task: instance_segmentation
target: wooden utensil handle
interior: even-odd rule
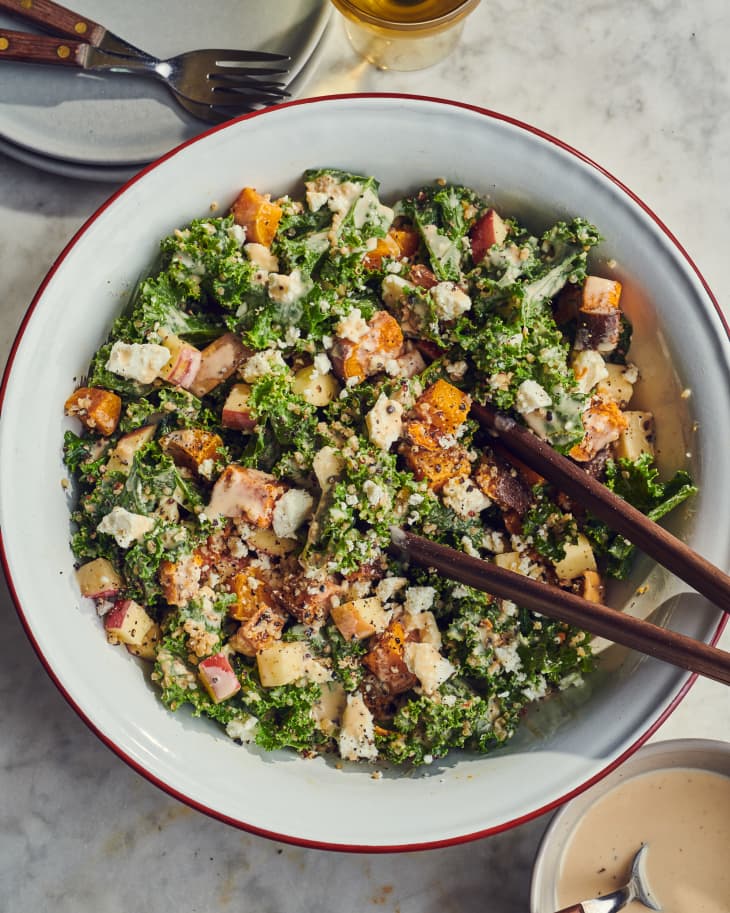
[[[41,63],[83,68],[88,46],[82,43],[64,38],[55,38],[28,34],[0,28],[0,60],[4,59],[36,63]]]
[[[56,34],[83,41],[94,46],[98,45],[106,31],[105,27],[50,0],[0,0],[0,9],[22,18]]]
[[[584,913],[584,908],[582,904],[578,904],[568,907],[567,907],[555,912],[558,913]]]

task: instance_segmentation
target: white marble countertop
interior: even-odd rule
[[[532,857],[548,819],[542,818],[506,833],[458,847],[406,855],[342,855],[287,846],[251,836],[201,815],[165,795],[119,761],[81,722],[41,671],[4,587],[0,593],[0,774],[0,908],[61,913],[174,910],[285,913],[302,910],[401,913],[468,913],[485,910],[503,913],[527,911]],[[428,70],[411,73],[379,72],[359,62],[349,48],[340,20],[333,21],[320,64],[304,90],[311,95],[356,91],[403,91],[458,99],[511,115],[558,136],[601,164],[637,193],[677,235],[730,315],[730,281],[726,254],[730,209],[730,73],[726,46],[730,37],[730,7],[725,0],[598,0],[513,3],[509,0],[485,0],[468,22],[461,45],[449,59]],[[46,270],[75,231],[115,187],[48,175],[0,155],[0,268],[2,276],[0,363],[4,363],[20,320]],[[654,738],[698,737],[730,740],[730,703],[724,686],[701,680]],[[721,642],[730,649],[730,630]]]

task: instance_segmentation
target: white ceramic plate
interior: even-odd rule
[[[106,182],[118,184],[129,180],[140,171],[144,164],[131,164],[107,165],[79,162],[47,155],[18,145],[0,137],[0,152],[23,163],[60,176],[92,181]],[[295,76],[288,84],[289,97],[295,98],[301,94],[315,70],[326,44],[326,29],[315,47]],[[191,118],[188,138],[206,131],[211,126],[202,121],[192,122]]]
[[[531,913],[553,913],[557,905],[557,883],[564,851],[575,830],[591,806],[613,789],[636,776],[659,770],[687,768],[730,776],[730,743],[700,739],[680,739],[655,742],[645,746],[621,767],[568,804],[555,815],[544,835],[536,857],[531,888]]]
[[[408,97],[350,96],[296,102],[236,121],[182,147],[136,177],[92,217],[60,257],[37,295],[20,332],[3,385],[0,436],[0,523],[5,569],[21,617],[41,659],[74,708],[121,757],[155,783],[199,809],[253,831],[304,844],[354,850],[397,850],[449,844],[501,830],[553,807],[607,773],[645,740],[685,693],[691,676],[659,662],[611,648],[585,685],[535,707],[508,748],[488,757],[458,756],[409,776],[389,769],[376,781],[367,767],[336,767],[331,759],[304,760],[286,752],[270,755],[231,742],[210,722],[167,712],[127,651],[108,648],[95,610],[78,596],[68,542],[69,522],[61,452],[64,402],[138,277],[150,265],[160,237],[217,204],[227,206],[245,181],[276,195],[301,191],[301,173],[308,166],[335,166],[378,176],[385,200],[440,177],[465,183],[485,193],[504,213],[515,214],[537,229],[561,217],[581,214],[597,224],[605,238],[593,266],[600,271],[612,257],[625,284],[625,303],[642,345],[638,353],[663,436],[660,443],[666,462],[690,449],[701,492],[688,510],[673,518],[673,527],[712,562],[727,568],[730,554],[730,492],[722,460],[712,457],[726,452],[726,429],[715,417],[730,414],[730,342],[711,293],[675,240],[647,208],[601,169],[553,138],[499,115],[449,102]],[[725,618],[701,598],[687,595],[663,601],[657,617],[681,632],[709,641],[719,636]],[[694,389],[690,400],[678,398],[683,386]],[[647,570],[640,563],[633,587]]]
[[[176,104],[164,86],[148,78],[93,74],[65,68],[3,62],[0,83],[0,138],[15,148],[81,166],[124,167],[149,163],[206,127]],[[188,50],[208,47],[261,49],[290,55],[288,82],[295,79],[315,49],[332,14],[328,0],[276,0],[275,12],[270,0],[218,0],[210,7],[195,0],[157,0],[152,4],[138,0],[116,3],[105,0],[79,0],[73,7],[135,45],[163,58]],[[37,31],[20,19],[0,13],[0,25],[25,31]]]

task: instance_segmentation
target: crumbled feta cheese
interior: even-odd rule
[[[346,317],[342,319],[336,328],[336,333],[338,337],[357,343],[365,337],[370,331],[368,324],[363,318],[359,308],[354,308]]]
[[[545,408],[551,405],[552,401],[549,395],[540,384],[533,380],[529,380],[522,381],[517,390],[515,402],[515,407],[520,414],[525,415],[540,409]]]
[[[408,582],[407,578],[399,577],[385,577],[377,584],[375,592],[377,597],[384,603],[388,602],[396,593],[406,586]]]
[[[494,647],[494,654],[501,667],[504,671],[509,673],[518,671],[521,667],[522,663],[518,650],[518,641],[515,640],[510,643]]]
[[[462,314],[471,309],[472,303],[470,297],[454,283],[449,281],[444,281],[439,283],[431,289],[430,294],[434,303],[436,315],[442,320],[453,320]]]
[[[289,489],[277,500],[273,514],[273,530],[277,537],[285,539],[294,537],[297,530],[312,512],[313,504],[313,498],[309,493],[298,489]]]
[[[353,760],[364,759],[373,760],[377,757],[378,753],[375,743],[374,722],[372,714],[366,705],[360,693],[347,694],[347,702],[342,717],[342,722],[338,742],[338,746],[341,757],[346,760]]]
[[[243,366],[240,373],[244,381],[248,383],[253,383],[263,377],[287,367],[279,349],[268,349],[257,353],[249,358]]]
[[[117,340],[113,345],[106,365],[106,369],[120,376],[146,384],[150,383],[156,379],[160,370],[170,358],[170,350],[163,346],[150,343],[141,344],[137,343],[128,344]]]
[[[388,399],[382,392],[373,407],[367,414],[365,419],[370,441],[381,449],[387,451],[400,436],[402,432],[403,422],[402,424],[403,406],[395,400]]]
[[[259,243],[252,242],[245,245],[243,249],[250,261],[261,269],[269,272],[278,273],[279,267],[278,259],[271,251],[268,247]]]
[[[96,528],[100,532],[113,536],[121,548],[127,548],[134,542],[140,539],[148,532],[154,528],[155,522],[153,518],[130,512],[121,506],[116,506],[103,518]]]
[[[389,497],[386,490],[372,480],[368,479],[363,483],[363,491],[370,505],[374,507],[389,504]]]
[[[322,174],[312,181],[305,182],[307,204],[312,211],[317,211],[327,204],[329,209],[335,213],[343,214],[347,212],[353,203],[360,195],[362,191],[362,184],[348,181],[340,182],[331,174]]]
[[[435,595],[435,588],[426,586],[420,587],[416,587],[410,586],[406,591],[404,604],[406,611],[413,613],[424,612],[429,610],[433,606]]]
[[[441,684],[456,673],[456,667],[438,651],[435,647],[427,643],[409,642],[405,644],[404,657],[407,667],[418,679],[424,694],[430,695],[437,691]]]
[[[257,719],[250,715],[246,720],[238,719],[231,720],[226,726],[226,733],[231,738],[245,743],[249,743],[255,741],[255,736],[258,723]]]
[[[332,368],[332,364],[328,356],[324,353],[320,353],[315,355],[313,360],[314,370],[313,376],[324,376],[330,373]]]
[[[243,246],[246,238],[246,228],[236,223],[234,223],[228,227],[227,232],[229,238],[236,242],[239,247]]]
[[[272,272],[268,278],[268,292],[271,299],[277,303],[286,305],[294,303],[302,298],[309,290],[311,286],[310,281],[303,279],[300,270],[296,269],[289,275]]]
[[[445,505],[449,507],[459,516],[465,519],[469,519],[475,517],[484,510],[491,505],[491,500],[487,497],[470,477],[451,477],[442,488],[442,498]]]
[[[198,466],[198,474],[203,477],[210,480],[215,468],[215,464],[213,458],[209,458],[202,461]],[[206,519],[202,513],[198,518],[202,521]]]
[[[389,274],[383,279],[381,287],[381,296],[386,306],[390,308],[395,308],[403,299],[409,291],[413,291],[415,287],[412,283],[395,274]]]

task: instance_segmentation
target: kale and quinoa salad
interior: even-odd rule
[[[390,550],[391,526],[402,528],[601,602],[606,578],[627,575],[632,546],[515,459],[469,417],[471,401],[487,401],[508,412],[655,520],[695,491],[684,471],[663,482],[653,462],[653,415],[629,406],[639,371],[627,359],[631,328],[621,310],[619,281],[587,273],[588,254],[601,238],[583,218],[559,222],[536,236],[471,189],[438,181],[386,206],[375,178],[326,168],[305,172],[300,200],[243,189],[226,215],[201,217],[162,240],[155,268],[141,281],[65,407],[77,430],[66,432],[63,457],[74,482],[72,543],[81,593],[95,600],[109,641],[142,658],[165,706],[215,719],[233,739],[310,756],[334,750],[344,759],[426,765],[456,748],[486,753],[510,739],[527,704],[579,682],[592,665],[590,638],[584,632],[405,563]]]

